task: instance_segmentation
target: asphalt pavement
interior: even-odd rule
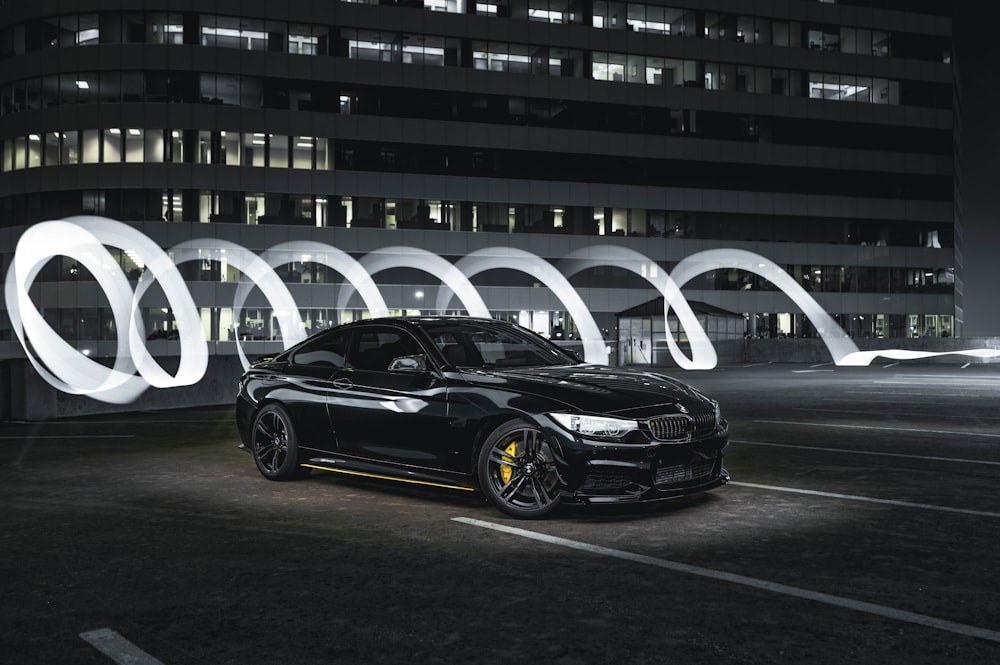
[[[733,482],[708,493],[650,507],[568,507],[539,522],[509,519],[473,494],[316,473],[298,482],[264,481],[238,443],[231,406],[0,425],[0,663],[215,665],[413,663],[685,664],[690,663],[814,663],[844,664],[1000,662],[1000,576],[997,547],[1000,524],[1000,365],[883,364],[860,368],[774,364],[674,373],[720,401],[732,429],[726,464]]]

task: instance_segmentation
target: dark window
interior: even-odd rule
[[[346,348],[346,334],[342,332],[323,334],[317,336],[308,342],[293,354],[290,360],[292,364],[341,368],[345,366]]]
[[[395,358],[419,354],[423,352],[419,344],[409,334],[387,328],[375,328],[358,331],[353,337],[350,355],[350,366],[356,369],[372,371],[387,371],[390,363]]]

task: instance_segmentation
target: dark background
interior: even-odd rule
[[[955,64],[961,93],[959,122],[961,129],[958,158],[961,170],[960,197],[956,204],[956,213],[962,225],[961,255],[955,258],[964,269],[962,276],[965,299],[970,306],[964,313],[964,327],[960,333],[966,337],[1000,335],[1000,307],[989,307],[989,303],[996,302],[997,275],[994,267],[1000,245],[1000,226],[997,222],[997,212],[1000,208],[1000,149],[1000,125],[996,122],[1000,61],[996,31],[998,18],[996,5],[962,0],[956,4],[953,27]]]

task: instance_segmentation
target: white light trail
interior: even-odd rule
[[[533,276],[550,289],[555,296],[560,300],[576,324],[584,346],[584,356],[587,363],[608,364],[608,350],[604,342],[603,337],[589,309],[565,276],[544,259],[527,251],[510,247],[494,247],[473,251],[458,261],[455,266],[469,278],[481,272],[493,269],[513,269]],[[440,290],[437,301],[437,308],[441,311],[446,309],[450,295]]]
[[[185,241],[170,249],[177,264],[202,259],[207,251],[220,258],[224,252],[228,264],[241,272],[250,281],[241,281],[234,296],[233,319],[239,322],[246,297],[254,286],[260,288],[276,313],[283,338],[291,343],[305,339],[305,331],[296,302],[285,285],[264,259],[236,244],[225,240],[209,238]],[[250,364],[237,335],[237,350],[244,368]],[[141,279],[137,287],[137,300],[150,284]]]
[[[387,269],[405,267],[421,270],[440,279],[447,288],[459,298],[469,315],[489,318],[491,315],[484,301],[467,276],[455,265],[434,253],[421,248],[394,246],[375,250],[360,259],[360,268],[369,276]],[[338,309],[345,309],[354,290],[345,288],[338,298]]]
[[[800,284],[772,261],[758,254],[739,249],[715,249],[699,252],[687,257],[677,264],[672,274],[679,288],[696,276],[708,271],[727,268],[735,268],[759,275],[773,284],[793,301],[809,319],[828,348],[836,365],[857,364],[849,361],[851,354],[859,352],[857,346],[846,333]]]
[[[486,270],[507,269],[530,275],[558,298],[578,327],[587,363],[608,364],[606,343],[586,303],[567,278],[586,268],[611,265],[627,269],[650,282],[665,298],[664,318],[674,310],[691,345],[691,359],[684,356],[672,334],[665,336],[672,357],[682,369],[711,369],[717,365],[716,351],[680,289],[696,275],[715,269],[735,268],[761,275],[782,290],[813,322],[837,365],[869,365],[875,358],[916,359],[955,354],[984,358],[1000,357],[1000,350],[984,349],[942,352],[923,352],[895,349],[862,352],[819,304],[779,266],[755,253],[733,249],[706,250],[683,259],[671,274],[642,268],[656,263],[637,251],[613,245],[592,245],[566,254],[563,272],[533,253],[506,246],[477,249],[453,264],[437,254],[415,247],[387,247],[370,252],[359,261],[340,249],[320,242],[296,241],[274,245],[259,256],[238,244],[214,238],[191,239],[165,250],[137,230],[114,220],[93,216],[82,216],[34,224],[20,236],[3,288],[13,331],[38,374],[55,389],[112,403],[130,403],[149,387],[164,388],[196,384],[204,377],[209,358],[198,309],[175,265],[209,255],[239,270],[243,275],[232,304],[236,321],[251,291],[258,287],[275,314],[285,349],[305,338],[306,332],[295,299],[274,268],[300,257],[338,271],[345,279],[338,304],[345,308],[352,294],[358,292],[372,316],[387,316],[389,309],[372,275],[390,268],[407,267],[424,271],[442,281],[435,302],[437,311],[445,312],[456,295],[469,315],[491,317],[485,301],[470,279]],[[32,300],[29,292],[42,267],[57,255],[72,258],[91,273],[108,299],[118,336],[114,365],[110,368],[92,360],[52,329]],[[143,295],[154,282],[160,285],[175,317],[182,355],[176,375],[169,375],[152,357],[145,345],[145,332],[138,307]],[[106,247],[122,248],[143,270],[134,292],[121,268]],[[238,340],[237,349],[244,369],[250,364]]]
[[[575,274],[585,269],[601,266],[613,266],[629,270],[650,282],[665,298],[664,321],[667,345],[673,359],[683,369],[710,369],[716,366],[718,359],[714,347],[673,277],[665,273],[654,276],[645,274],[642,267],[651,263],[649,258],[634,250],[616,246],[599,246],[595,248],[585,248],[572,252],[566,256],[568,274]],[[670,332],[668,316],[671,307],[676,312],[681,326],[687,335],[692,353],[692,358],[688,360]]]

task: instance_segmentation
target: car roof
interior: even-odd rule
[[[505,321],[491,318],[456,315],[418,315],[414,316],[389,316],[358,320],[337,327],[352,327],[360,325],[381,324],[396,324],[400,323],[419,327],[420,323],[459,322],[472,322],[502,325],[516,325]]]

